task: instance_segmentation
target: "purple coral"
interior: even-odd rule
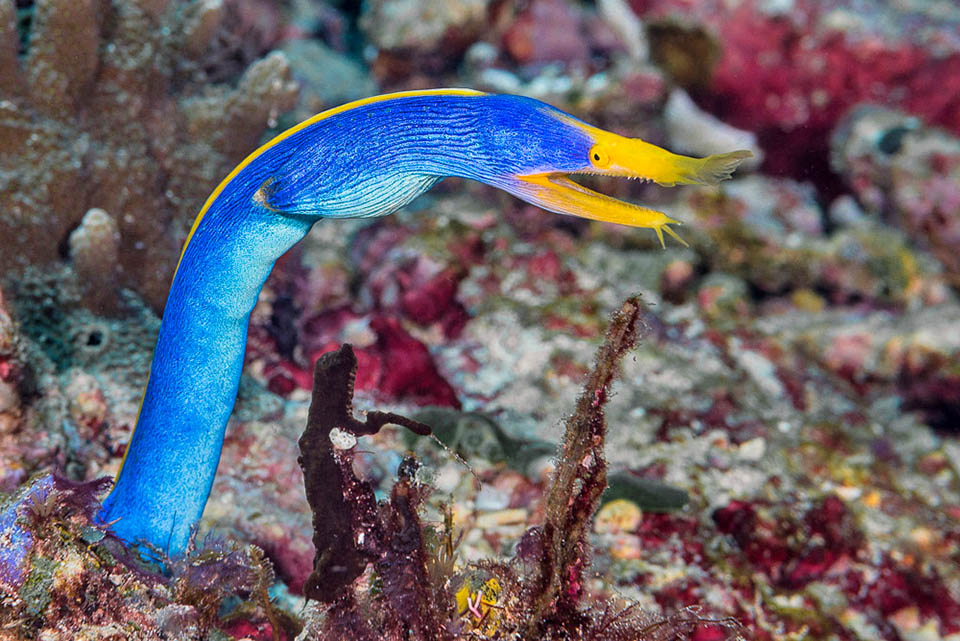
[[[37,505],[45,502],[55,485],[54,478],[50,473],[37,478],[30,484],[24,487],[0,512],[0,589],[12,592],[18,590],[24,582],[29,571],[28,556],[34,544],[33,534],[23,526],[20,520],[28,511]]]

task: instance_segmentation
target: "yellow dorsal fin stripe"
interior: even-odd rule
[[[320,121],[346,111],[370,104],[394,99],[410,97],[440,95],[469,96],[482,96],[488,94],[477,90],[462,88],[447,88],[443,89],[413,90],[380,95],[357,100],[343,105],[326,110],[307,119],[281,133],[251,153],[226,176],[213,191],[204,203],[193,224],[182,249],[177,268],[182,258],[184,253],[201,221],[213,203],[234,177],[261,154],[290,136]]]

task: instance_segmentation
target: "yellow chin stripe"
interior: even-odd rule
[[[587,188],[561,175],[549,174],[539,174],[518,178],[529,187],[523,190],[525,199],[550,211],[577,216],[586,219],[654,229],[663,245],[664,241],[662,233],[664,231],[686,246],[686,242],[667,225],[681,223],[661,212],[615,199]]]

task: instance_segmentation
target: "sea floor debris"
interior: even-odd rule
[[[691,248],[654,249],[650,239],[624,230],[555,217],[454,179],[391,219],[318,225],[306,243],[280,261],[254,313],[246,373],[213,492],[197,540],[201,575],[223,584],[224,615],[177,599],[193,593],[102,555],[113,544],[82,525],[86,508],[59,492],[57,537],[40,542],[27,602],[5,587],[0,608],[0,639],[128,638],[292,639],[318,606],[305,606],[304,587],[314,567],[312,517],[297,459],[318,357],[350,342],[358,361],[355,402],[358,413],[378,408],[431,424],[441,444],[388,428],[363,438],[351,467],[381,502],[390,499],[397,473],[412,450],[421,465],[399,485],[420,503],[419,522],[466,565],[513,557],[529,528],[544,523],[554,447],[590,368],[608,313],[638,290],[646,303],[647,337],[624,359],[622,383],[606,404],[608,474],[614,486],[587,535],[593,562],[580,583],[591,598],[621,598],[659,621],[689,615],[736,619],[749,640],[955,641],[960,633],[960,389],[956,244],[957,204],[957,6],[947,0],[853,3],[813,0],[682,3],[671,0],[448,2],[437,12],[406,0],[370,1],[363,24],[347,3],[264,2],[256,0],[192,3],[113,0],[95,46],[88,13],[69,25],[32,19],[66,2],[0,1],[0,186],[21,185],[32,226],[18,232],[31,251],[0,227],[0,261],[42,263],[0,274],[0,485],[4,508],[55,469],[72,484],[115,474],[136,416],[170,264],[198,203],[276,115],[281,125],[347,99],[394,89],[459,86],[531,94],[613,130],[666,144],[676,134],[665,105],[681,89],[696,105],[698,126],[726,122],[717,135],[753,135],[765,156],[763,164],[720,187],[664,192],[648,185],[597,182],[603,192],[652,203],[683,221]],[[438,602],[466,614],[476,638],[495,635],[497,607],[517,585],[479,571]],[[63,69],[66,84],[45,84],[48,100],[29,90],[44,59],[59,59],[62,44],[41,42],[56,30],[85,35],[77,52],[100,67],[92,89],[108,107],[92,112],[75,90],[90,64]],[[233,82],[271,46],[284,50],[303,92],[294,117],[278,113],[294,99],[279,57],[242,88]],[[236,568],[256,565],[249,544],[262,550],[275,571],[264,608],[266,582]],[[239,127],[176,128],[184,113],[200,124],[218,120],[232,99]],[[114,250],[126,270],[148,252],[145,273],[114,274],[108,267]],[[22,219],[17,199],[0,198],[6,223]],[[145,134],[174,128],[179,134],[155,137],[155,154],[142,153]],[[709,641],[727,632],[702,628],[680,638]],[[111,109],[107,86],[121,85],[124,109]],[[125,294],[89,286],[104,279],[136,290]],[[157,56],[139,56],[136,43],[157,45]],[[46,192],[54,164],[65,180]],[[258,90],[273,98],[247,111]],[[209,553],[208,541],[237,542]],[[196,45],[167,50],[179,37]]]
[[[449,509],[439,527],[423,521],[420,512],[432,488],[417,478],[419,463],[409,456],[402,460],[388,500],[377,502],[373,486],[356,475],[353,464],[361,446],[356,437],[374,434],[390,422],[426,436],[430,427],[392,413],[368,412],[364,423],[352,418],[357,360],[349,344],[321,356],[316,363],[314,387],[307,428],[300,440],[300,462],[314,519],[315,562],[304,591],[308,598],[327,604],[307,618],[305,638],[323,639],[444,640],[465,639],[535,639],[599,641],[676,639],[699,630],[713,630],[721,639],[734,638],[738,628],[733,618],[707,619],[687,609],[659,619],[620,599],[594,597],[584,584],[591,557],[589,535],[606,482],[604,407],[622,360],[642,336],[643,305],[635,298],[627,300],[613,317],[575,410],[567,422],[565,435],[545,497],[545,520],[523,533],[512,559],[491,558],[465,563],[457,559],[459,538]]]

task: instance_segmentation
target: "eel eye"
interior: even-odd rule
[[[610,161],[608,153],[598,145],[596,145],[589,151],[591,164],[595,167],[600,168],[606,167]]]

